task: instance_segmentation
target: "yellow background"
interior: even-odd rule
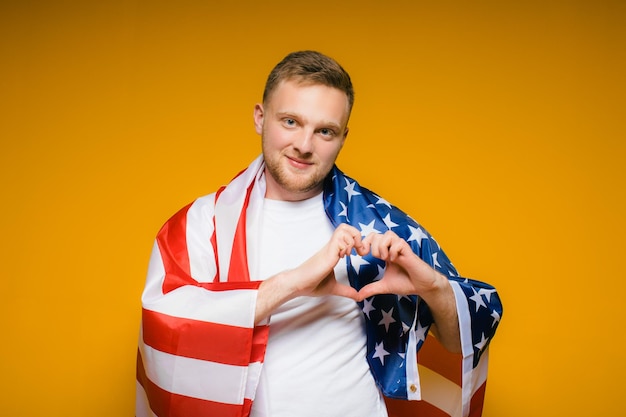
[[[259,139],[253,132],[252,112],[270,68],[292,49],[318,49],[338,59],[352,75],[357,95],[349,139],[338,163],[346,172],[411,214],[435,236],[463,274],[492,283],[500,290],[506,310],[493,346],[484,417],[573,416],[614,416],[623,414],[625,283],[623,268],[626,157],[624,127],[626,8],[621,1],[318,1],[314,2],[138,1],[15,1],[0,2],[0,83],[1,279],[0,416],[133,416],[135,356],[141,292],[153,237],[162,223],[181,206],[225,183],[259,153]]]

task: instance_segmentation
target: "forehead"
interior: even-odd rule
[[[346,93],[336,88],[317,83],[298,82],[297,80],[286,80],[280,82],[266,100],[265,106],[270,108],[275,111],[284,112],[292,112],[308,114],[324,114],[327,118],[331,117],[346,124],[349,113],[349,103]]]

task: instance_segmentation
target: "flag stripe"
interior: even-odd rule
[[[387,406],[388,416],[391,417],[425,416],[430,417],[450,417],[450,415],[431,404],[425,401],[410,401],[395,399],[391,399],[385,396],[385,401]]]
[[[141,356],[151,363],[159,364],[161,368],[146,367],[145,371],[147,378],[162,389],[172,393],[210,401],[232,404],[241,404],[245,395],[245,387],[248,376],[248,367],[222,364],[183,357],[162,352],[145,345],[140,345]],[[221,378],[209,378],[220,374]],[[168,371],[168,369],[174,370],[175,372]]]
[[[137,379],[150,399],[150,407],[155,414],[160,416],[179,417],[200,416],[241,417],[242,406],[237,404],[229,404],[205,400],[169,392],[161,388],[152,382],[146,375],[142,359],[141,354],[138,350],[137,363]],[[251,400],[245,399],[244,407],[250,408]]]
[[[481,417],[483,409],[485,392],[486,390],[486,380],[476,391],[473,395],[470,404],[470,412],[468,417]]]
[[[252,349],[254,329],[176,317],[149,310],[143,308],[143,339],[145,344],[157,350],[171,354],[213,362],[238,366],[247,366],[250,361],[262,361],[262,353],[258,347],[253,351],[253,355],[258,357],[249,358],[249,353]],[[257,332],[261,337],[262,329]]]
[[[189,256],[187,249],[186,234],[187,213],[192,204],[189,204],[175,214],[161,229],[158,234],[156,239],[158,244],[165,270],[168,272],[163,283],[163,292],[167,293],[172,290],[186,284],[196,285],[196,281],[191,278]]]
[[[448,352],[432,335],[426,339],[424,344],[417,354],[418,358],[419,364],[424,366],[440,374],[457,385],[462,386],[463,375],[462,374],[462,368],[461,355]]]
[[[462,413],[462,388],[436,372],[419,364],[419,370],[422,381],[422,396],[423,400],[433,405],[442,410],[447,414],[454,417],[461,417]]]
[[[246,223],[246,215],[250,197],[254,182],[248,186],[243,206],[244,208],[241,212],[237,225],[233,242],[229,268],[228,273],[228,282],[245,282],[250,281],[247,258]]]

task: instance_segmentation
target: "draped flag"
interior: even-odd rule
[[[157,236],[142,297],[143,311],[137,363],[137,417],[247,416],[254,400],[263,361],[269,328],[267,324],[254,326],[256,294],[260,281],[251,281],[248,269],[249,253],[254,247],[246,244],[260,213],[264,195],[263,160],[259,157],[226,187],[216,193],[200,198],[174,215],[163,227]],[[434,239],[415,221],[380,197],[362,187],[335,167],[324,183],[324,204],[326,213],[333,225],[348,223],[360,230],[363,235],[391,230],[407,241],[415,253],[435,269],[448,277],[454,289],[461,332],[462,355],[454,355],[444,350],[433,337],[427,337],[433,319],[426,304],[415,296],[377,295],[361,302],[360,306],[366,319],[367,359],[377,384],[386,396],[390,417],[416,416],[437,417],[441,416],[480,417],[486,379],[488,345],[494,335],[502,314],[502,306],[494,287],[461,277]],[[382,277],[386,263],[369,255],[361,256],[352,253],[347,261],[348,275],[351,285],[358,289]]]
[[[422,416],[457,416],[480,415],[486,380],[487,359],[486,354],[489,343],[497,328],[502,314],[502,305],[494,288],[482,282],[461,278],[453,265],[433,237],[413,219],[385,200],[360,185],[336,167],[325,183],[325,205],[328,216],[336,227],[341,222],[350,224],[360,230],[363,237],[371,233],[383,233],[390,230],[408,242],[414,252],[432,267],[449,278],[455,292],[463,355],[457,356],[445,351],[434,338],[428,338],[428,347],[421,355],[416,354],[426,341],[433,319],[427,305],[415,296],[377,295],[360,303],[365,318],[368,341],[368,361],[376,380],[387,398],[391,413],[395,410],[425,409],[433,406],[438,409],[430,414],[416,414]],[[353,253],[348,260],[348,275],[352,286],[358,290],[383,276],[386,263],[368,254],[362,257]],[[415,405],[398,404],[390,399],[425,400]],[[423,379],[432,379],[431,384],[447,388],[434,393]]]

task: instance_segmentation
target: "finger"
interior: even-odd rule
[[[362,243],[360,255],[362,255],[366,254],[370,252],[374,241],[380,236],[380,234],[375,232],[373,232],[369,234],[360,242]]]
[[[342,240],[343,238],[343,244],[345,247],[344,251],[346,255],[351,252],[353,248],[358,252],[362,251],[362,240],[360,232],[356,228],[352,227],[345,227],[343,231]]]
[[[382,237],[382,235],[375,233],[371,233],[366,237],[365,242],[366,245],[369,252],[375,257],[379,258],[380,253],[379,249],[380,241]]]
[[[371,297],[375,295],[387,293],[386,287],[382,281],[377,281],[364,286],[358,293],[358,301],[361,301],[367,298]]]
[[[389,248],[389,260],[393,262],[397,260],[402,253],[402,252],[404,248],[404,241],[400,239],[397,239],[393,242],[392,242]]]
[[[348,298],[352,299],[356,301],[360,301],[358,292],[352,287],[344,284],[336,283],[331,292],[331,294]]]
[[[348,230],[352,243],[354,249],[355,248],[357,251],[362,250],[363,245],[361,232],[357,229],[351,226]]]
[[[379,254],[375,256],[379,258],[380,259],[387,260],[389,256],[389,247],[391,244],[391,237],[389,234],[385,233],[378,241],[376,247],[378,253]]]

